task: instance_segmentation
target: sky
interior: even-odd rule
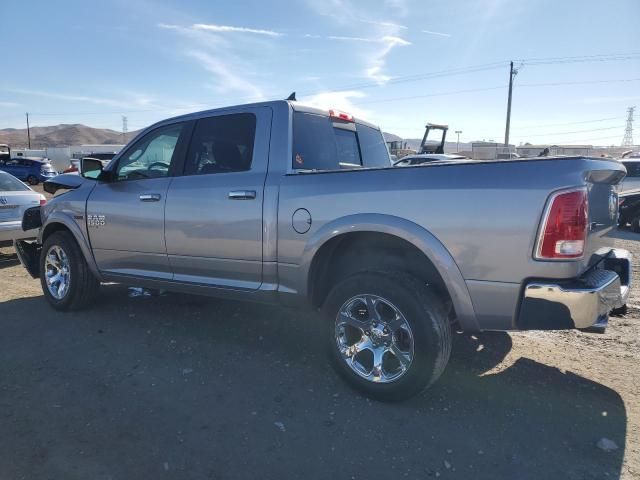
[[[121,131],[123,114],[131,131],[159,120],[187,112],[264,100],[283,99],[296,90],[299,101],[326,108],[339,108],[381,126],[384,130],[406,138],[421,137],[426,122],[449,124],[451,140],[459,129],[461,141],[504,139],[510,60],[517,69],[513,93],[511,143],[571,143],[618,146],[623,137],[627,107],[637,104],[636,120],[640,117],[640,0],[436,0],[262,0],[172,0],[30,1],[1,0],[3,71],[0,81],[0,128],[25,128],[25,112],[29,112],[32,126],[78,123]],[[640,122],[636,122],[635,142],[640,144]]]

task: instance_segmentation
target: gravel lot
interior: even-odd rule
[[[324,357],[321,319],[311,313],[183,295],[140,296],[123,286],[104,285],[101,298],[91,310],[69,314],[56,313],[45,304],[38,281],[31,279],[7,249],[1,249],[0,262],[0,479],[200,479],[305,478],[309,479],[446,478],[573,479],[640,478],[640,293],[634,290],[628,316],[612,319],[605,335],[568,332],[456,335],[451,363],[441,380],[427,394],[400,404],[379,404],[355,394],[335,376]],[[617,246],[629,249],[640,259],[640,235],[622,231],[613,234]],[[595,446],[604,437],[619,447],[607,452]]]

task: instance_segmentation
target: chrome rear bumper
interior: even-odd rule
[[[525,286],[518,318],[518,328],[523,329],[538,329],[547,330],[572,328],[585,329],[604,321],[611,310],[625,305],[630,292],[632,272],[630,252],[620,249],[613,249],[599,264],[578,278],[566,281],[549,282],[545,281],[532,281]]]

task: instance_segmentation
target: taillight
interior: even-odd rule
[[[538,240],[536,255],[536,259],[571,259],[578,258],[583,255],[587,235],[588,217],[588,201],[586,188],[554,194],[550,200],[543,221]]]
[[[46,198],[42,197],[40,200],[40,206],[42,206],[46,204],[47,202]]]
[[[354,120],[352,115],[338,110],[332,109],[329,112],[330,117],[337,118],[344,121],[353,122]]]

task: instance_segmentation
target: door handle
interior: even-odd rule
[[[156,202],[160,200],[162,195],[158,194],[140,194],[139,196],[139,200],[145,202]]]
[[[246,200],[255,199],[256,197],[256,191],[245,190],[241,190],[239,191],[233,191],[229,192],[228,197],[229,199],[234,200]]]

